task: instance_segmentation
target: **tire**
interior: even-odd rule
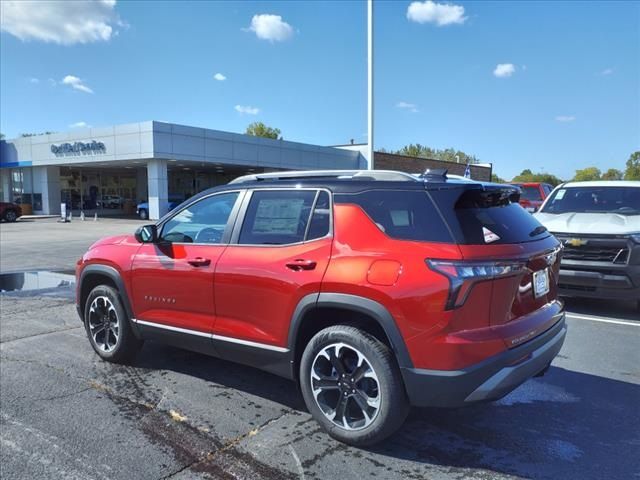
[[[15,222],[18,218],[17,214],[15,210],[10,209],[5,211],[3,217],[6,222]]]
[[[310,340],[303,353],[300,365],[300,386],[307,407],[314,418],[332,437],[347,444],[360,447],[378,443],[397,431],[405,421],[410,409],[399,368],[393,353],[387,346],[365,331],[346,325],[337,325],[321,330]]]
[[[139,218],[143,220],[147,220],[149,218],[148,215],[148,211],[145,209],[140,209],[139,212]]]
[[[94,350],[102,359],[116,363],[128,363],[136,356],[142,345],[142,341],[136,338],[131,328],[130,321],[122,304],[117,290],[107,285],[99,285],[90,292],[85,305],[84,316],[84,324],[90,343]],[[105,325],[109,325],[107,329],[105,334]]]

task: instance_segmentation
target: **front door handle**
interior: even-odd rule
[[[300,259],[296,259],[285,264],[288,268],[295,271],[306,270],[312,270],[316,268],[317,262],[310,260]]]
[[[188,262],[189,264],[196,267],[205,266],[206,266],[210,265],[211,261],[210,259],[199,257],[195,257],[197,258],[189,259]]]

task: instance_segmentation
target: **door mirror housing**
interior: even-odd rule
[[[146,225],[139,227],[136,231],[134,235],[137,241],[141,243],[156,243],[158,239],[158,235],[157,228],[155,224],[149,224],[151,225]]]

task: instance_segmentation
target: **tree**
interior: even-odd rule
[[[576,171],[573,181],[586,181],[601,180],[601,171],[596,167],[587,167]]]
[[[614,168],[610,168],[605,172],[601,175],[601,179],[604,180],[622,180],[623,176],[623,172],[619,170]]]
[[[556,186],[561,183],[563,183],[561,179],[552,174],[542,172],[540,173],[534,173],[529,169],[525,169],[518,175],[512,179],[512,182],[524,183],[527,182],[534,182],[547,183]]]
[[[266,138],[277,139],[282,139],[281,135],[281,130],[277,128],[273,128],[266,125],[262,122],[254,122],[247,126],[245,134],[255,136]]]
[[[0,133],[0,140],[3,140],[5,137],[6,136],[2,133]]]
[[[640,151],[634,151],[630,156],[626,163],[626,168],[624,176],[624,180],[640,180]]]
[[[498,183],[506,183],[506,181],[502,178],[497,175],[498,174],[492,173],[491,176],[491,182]]]
[[[419,144],[410,144],[403,147],[395,152],[396,154],[414,157],[431,159],[451,162],[470,163],[478,163],[478,158],[473,155],[468,154],[462,151],[449,148],[441,150],[428,147],[417,143]]]

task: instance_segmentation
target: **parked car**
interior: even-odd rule
[[[420,179],[404,173],[383,171],[287,172],[249,175],[196,195],[158,223],[140,227],[135,234],[110,237],[95,243],[77,264],[77,308],[92,347],[101,358],[114,362],[130,361],[147,338],[251,365],[298,382],[307,407],[318,423],[335,438],[353,445],[368,445],[381,441],[400,427],[412,406],[457,407],[501,398],[532,376],[543,375],[560,349],[566,334],[563,305],[556,297],[560,244],[542,225],[510,199],[516,190],[509,186],[447,179],[445,175],[428,175]]]
[[[8,202],[0,202],[0,218],[8,222],[15,222],[22,214],[22,210],[19,204]]]
[[[122,208],[124,200],[121,196],[115,195],[103,195],[97,203],[104,208],[117,209]]]
[[[141,219],[145,220],[149,218],[149,204],[147,200],[138,204],[136,208],[136,213],[139,217]],[[171,211],[177,207],[182,202],[179,200],[169,200],[168,210]]]
[[[574,182],[563,184],[555,189],[535,217],[564,244],[559,283],[560,294],[568,296],[615,299],[636,299],[640,310],[640,181],[595,181],[590,182]]]
[[[520,188],[521,192],[519,203],[526,210],[531,213],[536,212],[541,206],[544,201],[553,190],[553,186],[545,183],[535,182],[525,182],[523,183],[511,183],[511,184]]]

